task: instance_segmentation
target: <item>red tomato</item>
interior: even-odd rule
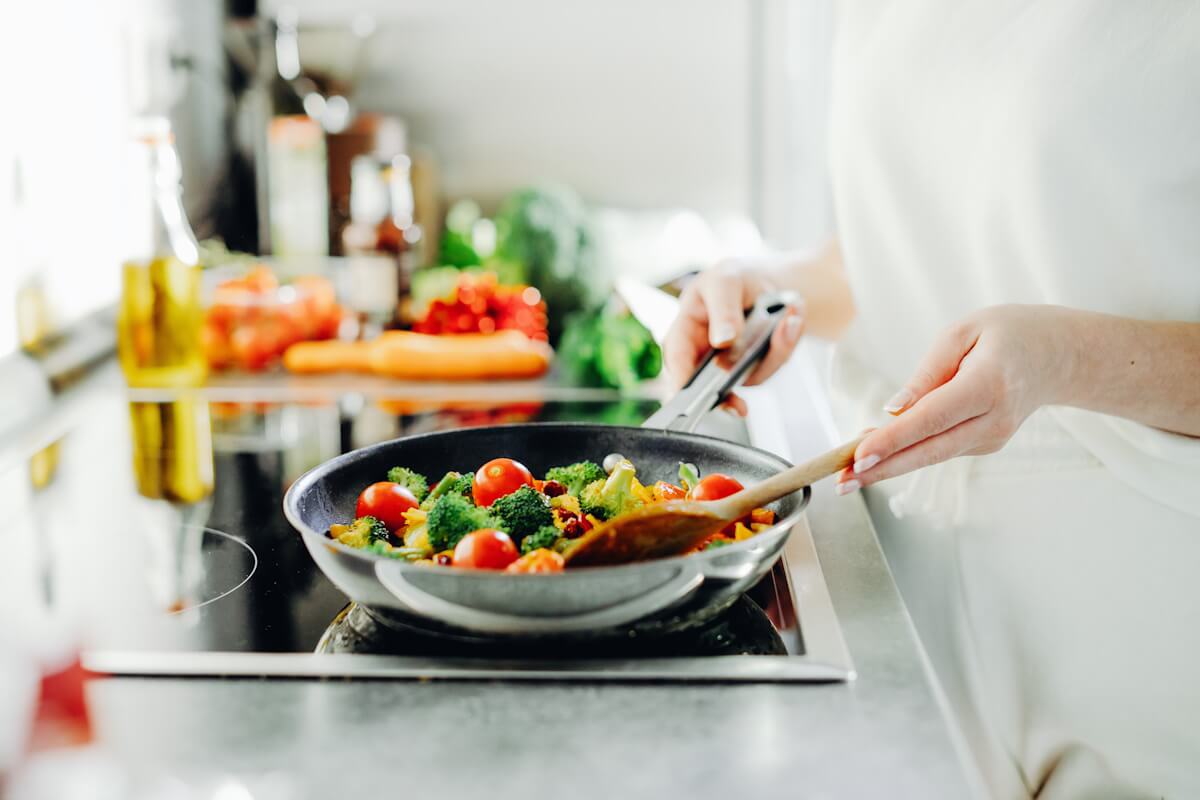
[[[653,491],[654,495],[657,500],[680,500],[685,499],[687,494],[684,489],[668,482],[663,481],[659,481],[654,484]]]
[[[399,484],[385,481],[375,483],[365,489],[358,498],[356,509],[356,516],[373,516],[379,519],[393,532],[403,527],[405,523],[403,515],[405,511],[418,507],[418,502],[409,490]]]
[[[456,567],[503,570],[518,559],[519,555],[517,547],[506,533],[493,529],[480,529],[464,536],[459,542],[453,552],[452,565]]]
[[[713,473],[701,479],[691,492],[691,498],[698,501],[715,500],[723,498],[742,490],[743,486],[740,482],[729,476],[719,473]]]
[[[475,474],[472,492],[476,504],[485,507],[490,506],[496,499],[514,492],[523,485],[533,486],[533,476],[523,464],[509,458],[498,458],[484,464]]]

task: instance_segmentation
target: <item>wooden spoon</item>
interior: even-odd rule
[[[579,538],[564,556],[568,566],[612,565],[679,555],[692,549],[704,539],[735,521],[744,518],[753,510],[801,489],[852,464],[855,450],[864,437],[861,436],[813,459],[783,471],[759,483],[719,500],[705,501],[667,501],[649,504],[597,526]]]

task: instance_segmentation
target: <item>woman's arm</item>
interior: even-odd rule
[[[845,274],[839,243],[833,241],[814,258],[799,259],[793,258],[779,266],[776,281],[779,288],[795,291],[804,302],[804,328],[810,334],[832,340],[839,339],[856,314],[853,296]]]
[[[683,292],[679,314],[664,343],[664,355],[667,371],[674,381],[681,383],[689,377],[699,360],[710,347],[723,348],[732,344],[743,326],[744,310],[752,306],[759,294],[774,289],[794,290],[802,299],[803,308],[793,311],[776,332],[767,355],[746,382],[750,384],[760,382],[777,370],[791,354],[803,331],[831,339],[839,337],[854,316],[853,299],[843,271],[840,249],[835,241],[813,257],[783,256],[751,260],[739,259],[724,262],[700,274]]]
[[[1064,310],[1065,335],[1072,344],[1071,367],[1057,398],[1053,402],[1124,417],[1172,432],[1200,437],[1200,322],[1152,322],[1098,313]]]
[[[1200,437],[1200,323],[1143,321],[1052,306],[995,306],[975,314],[941,333],[907,384],[884,407],[899,418],[871,433],[857,448],[854,467],[839,476],[838,489],[845,492],[960,455],[986,454],[1000,449],[1033,411],[1043,405],[1068,405],[1120,416],[1181,434]]]

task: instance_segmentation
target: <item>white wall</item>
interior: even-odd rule
[[[686,205],[707,212],[749,212],[752,192],[750,167],[751,3],[737,0],[509,0],[500,3],[475,0],[351,0],[333,5],[321,0],[292,0],[302,20],[348,20],[366,11],[380,23],[367,55],[359,96],[363,106],[399,113],[410,122],[412,140],[430,145],[444,169],[444,188],[451,196],[470,195],[486,201],[534,179],[568,181],[594,202],[638,208]]]

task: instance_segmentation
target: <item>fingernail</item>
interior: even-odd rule
[[[797,315],[792,315],[784,322],[784,335],[789,342],[794,342],[800,337],[802,330],[802,319]]]
[[[710,329],[710,344],[714,347],[721,347],[730,344],[736,336],[733,326],[727,323],[718,323]]]
[[[883,406],[883,410],[890,414],[897,414],[909,405],[913,400],[913,393],[906,388],[899,391]]]
[[[856,491],[861,488],[861,482],[855,479],[851,479],[836,484],[836,490],[839,495],[845,495]]]
[[[853,468],[854,474],[860,474],[870,469],[879,463],[881,459],[877,454],[870,454],[861,459],[855,461]]]

